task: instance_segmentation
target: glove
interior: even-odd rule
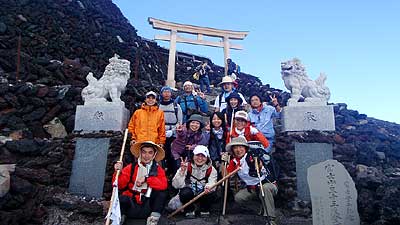
[[[173,131],[171,130],[167,130],[166,132],[166,136],[167,138],[172,137],[173,133]]]
[[[228,152],[225,152],[221,153],[221,159],[222,161],[227,162],[229,161],[229,156]]]

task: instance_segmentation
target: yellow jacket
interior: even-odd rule
[[[129,122],[128,127],[129,132],[132,134],[132,139],[137,142],[148,141],[152,141],[157,144],[165,144],[166,138],[165,123],[164,116],[164,112],[159,109],[157,105],[151,106],[144,104],[143,103],[141,109],[136,110]]]

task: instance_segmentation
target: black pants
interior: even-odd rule
[[[200,207],[200,211],[210,211],[210,205],[215,201],[216,197],[217,197],[215,192],[211,192],[208,194],[204,195],[195,202],[196,203],[198,203]],[[185,188],[180,189],[179,195],[180,201],[181,199],[182,204],[185,204],[191,200],[195,197],[194,193],[191,188],[187,187],[183,187]],[[194,205],[192,204],[185,209],[188,211],[193,211],[194,209]]]
[[[171,145],[172,143],[175,139],[175,137],[168,137],[170,138],[166,138],[166,142],[164,146],[165,154],[165,159],[163,160],[165,164],[163,168],[167,168],[167,175],[173,175],[177,172],[176,171],[175,161],[172,155],[171,149]]]
[[[167,191],[157,191],[153,190],[151,193],[150,198],[146,198],[142,195],[142,204],[137,204],[135,199],[128,196],[122,195],[119,196],[121,212],[123,214],[130,218],[146,218],[150,216],[151,212],[156,212],[161,213],[164,208],[167,198]]]

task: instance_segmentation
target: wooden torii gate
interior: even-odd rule
[[[229,49],[235,49],[242,50],[243,48],[242,46],[230,43],[228,39],[242,40],[248,35],[248,31],[240,31],[224,30],[206,27],[195,26],[191,25],[174,23],[161,20],[149,17],[148,21],[153,27],[155,29],[170,31],[170,35],[156,35],[154,39],[159,40],[170,41],[170,47],[169,51],[168,72],[166,84],[167,85],[175,88],[175,70],[176,48],[176,44],[177,42],[193,44],[198,45],[202,45],[214,47],[219,47],[224,48],[225,76],[227,73],[227,65],[226,61],[229,57]],[[178,35],[179,32],[197,35],[197,39],[192,39],[179,36]],[[222,38],[222,41],[216,41],[204,40],[203,36]]]

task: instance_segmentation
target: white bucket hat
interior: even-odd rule
[[[243,111],[237,111],[234,116],[234,119],[243,119],[247,121],[248,121],[248,116],[247,112]]]
[[[152,95],[156,98],[157,98],[157,94],[153,91],[148,91],[150,92],[147,92],[145,96],[147,97],[151,95]]]
[[[193,86],[193,83],[189,81],[185,81],[187,82],[184,82],[183,87],[188,86]]]
[[[201,154],[202,154],[207,157],[210,157],[208,148],[206,146],[202,145],[198,145],[194,148],[193,153],[194,155]]]

